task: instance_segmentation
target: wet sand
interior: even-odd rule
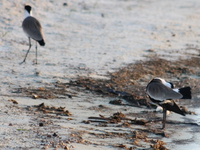
[[[200,2],[187,0],[181,1],[103,1],[61,1],[57,2],[49,1],[2,1],[0,11],[2,15],[0,27],[0,64],[1,68],[0,79],[1,98],[0,109],[1,118],[0,128],[1,136],[0,149],[51,149],[90,150],[143,149],[198,149],[199,145],[199,137],[200,133],[199,126],[200,119],[199,98],[199,32],[199,10]],[[187,108],[187,116],[183,117],[171,112],[167,117],[166,130],[161,130],[162,112],[155,112],[156,107],[150,103],[145,91],[145,86],[156,75],[175,83],[176,87],[192,86],[193,100],[176,100],[179,105]],[[40,20],[43,27],[47,45],[39,48],[38,65],[34,65],[35,57],[34,42],[26,63],[20,65],[28,47],[28,39],[23,32],[21,26],[23,19],[23,3],[33,5],[33,15]]]

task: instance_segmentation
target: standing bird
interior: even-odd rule
[[[166,118],[166,112],[167,110],[172,111],[181,115],[185,116],[185,114],[173,100],[174,99],[190,99],[192,98],[191,93],[191,88],[189,87],[185,87],[178,89],[174,89],[174,85],[170,82],[167,82],[163,79],[159,78],[155,78],[150,81],[151,82],[147,85],[146,90],[148,95],[151,101],[158,104],[159,105],[163,108],[163,129],[165,128]]]
[[[26,60],[26,58],[30,50],[32,45],[31,44],[31,38],[35,40],[36,42],[36,65],[37,63],[37,42],[41,45],[39,46],[44,46],[45,44],[44,38],[41,25],[39,21],[36,18],[32,17],[32,15],[31,6],[27,5],[26,4],[24,8],[25,10],[25,17],[23,21],[22,26],[23,30],[28,37],[29,41],[29,48],[22,63],[24,63]]]

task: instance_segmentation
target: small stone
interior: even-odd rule
[[[51,135],[47,135],[48,138],[51,138]]]
[[[64,4],[63,2],[63,6],[67,6],[69,5],[65,2]]]
[[[154,49],[149,49],[146,51],[150,52],[154,52]]]
[[[43,123],[39,123],[40,128],[41,127],[45,125]]]
[[[37,70],[35,73],[36,76],[39,76],[40,74],[39,70],[38,72]]]
[[[65,146],[64,147],[65,150],[70,150],[69,147]]]
[[[39,98],[38,95],[34,94],[33,93],[32,98],[35,99]]]

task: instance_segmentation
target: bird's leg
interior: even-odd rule
[[[36,50],[36,65],[37,63],[37,40],[36,43],[36,48],[35,46]]]
[[[21,64],[25,62],[26,60],[26,58],[30,50],[32,45],[31,46],[31,41],[30,37],[28,37],[29,41],[29,48],[22,63]]]
[[[163,104],[163,124],[162,129],[166,128],[165,127],[166,119],[166,111],[167,111],[165,106]]]

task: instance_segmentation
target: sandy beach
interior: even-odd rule
[[[199,71],[198,61],[199,57],[200,19],[200,2],[193,0],[171,0],[165,1],[147,0],[143,1],[137,0],[96,0],[58,1],[46,0],[42,1],[36,0],[2,0],[0,7],[1,18],[0,22],[0,93],[1,97],[0,110],[0,149],[4,150],[17,149],[57,149],[80,150],[109,150],[124,149],[128,150],[143,149],[148,150],[152,149],[195,150],[199,148],[200,134],[199,124],[200,120],[199,95]],[[192,86],[193,100],[178,101],[179,104],[185,106],[189,111],[194,112],[185,117],[172,113],[167,116],[167,127],[164,131],[159,129],[161,121],[153,122],[162,118],[162,112],[156,112],[154,107],[148,107],[148,102],[139,106],[118,95],[111,94],[102,87],[129,92],[138,100],[147,101],[144,88],[151,79],[158,75],[174,82],[179,86],[187,85]],[[43,28],[46,43],[45,47],[38,46],[38,64],[35,66],[35,41],[32,41],[32,48],[25,63],[21,64],[28,49],[28,40],[21,27],[24,16],[24,4],[30,4],[33,9],[33,16],[39,20]],[[147,73],[143,73],[136,69],[135,63],[140,63],[137,68],[144,69]],[[160,66],[160,62],[165,62],[167,67]],[[141,75],[137,79],[134,71]],[[145,69],[154,64],[153,69]],[[112,119],[116,117],[121,119],[117,121]],[[132,79],[129,71],[134,74]],[[160,73],[159,66],[163,69]],[[160,61],[156,61],[159,57]]]

